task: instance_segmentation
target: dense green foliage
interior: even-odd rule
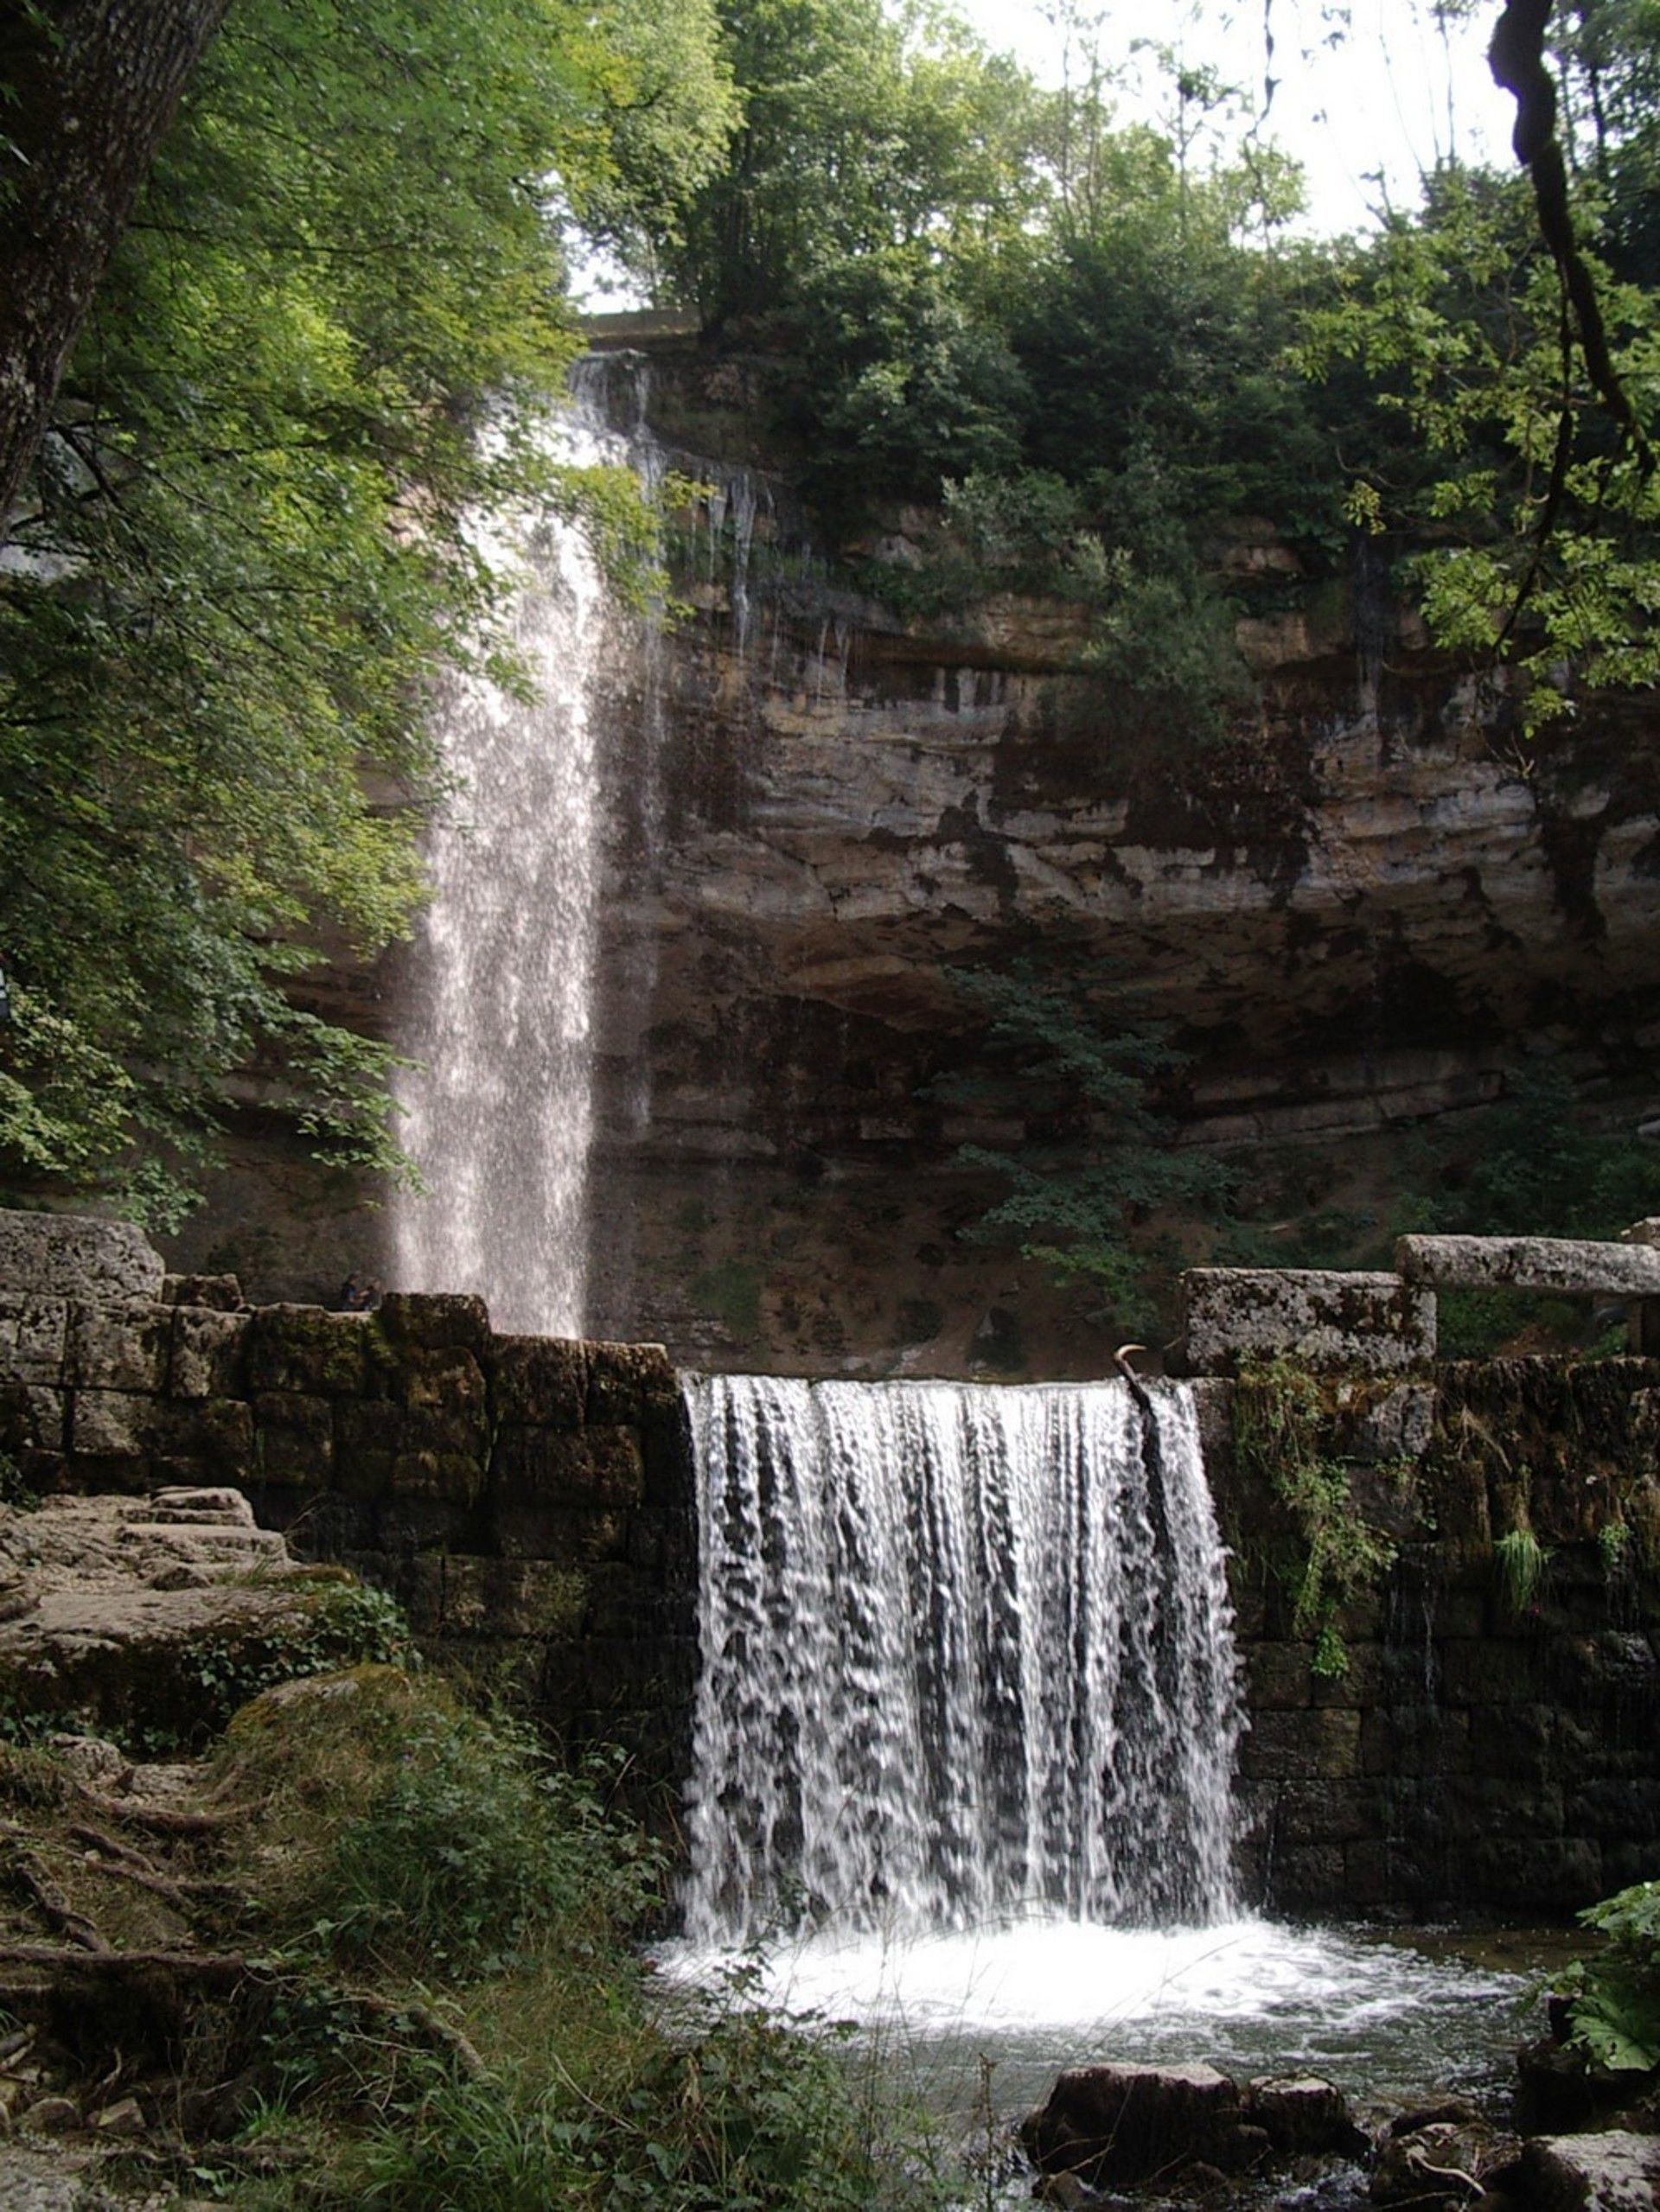
[[[1593,389],[1524,180],[1446,170],[1419,214],[1392,215],[1375,241],[1316,247],[1285,239],[1299,195],[1294,169],[1252,134],[1227,147],[1210,123],[1228,103],[1209,73],[1168,55],[1169,112],[1160,129],[1121,123],[1098,61],[1062,92],[1041,91],[947,22],[865,3],[834,15],[804,0],[727,13],[727,49],[745,109],[733,160],[698,192],[659,282],[725,326],[737,317],[789,360],[792,411],[820,512],[847,532],[903,500],[962,500],[993,532],[947,530],[927,577],[901,587],[935,611],[999,583],[1064,590],[1092,608],[1103,694],[1142,699],[1147,723],[1207,732],[1242,704],[1244,689],[1223,644],[1230,609],[1213,572],[1209,541],[1219,516],[1267,516],[1317,571],[1367,532],[1379,532],[1419,586],[1436,638],[1458,651],[1515,666],[1518,724],[1529,733],[1591,686],[1654,681],[1657,478]],[[1579,214],[1626,394],[1653,428],[1657,23],[1651,0],[1558,11],[1567,128],[1579,168]]]
[[[1636,1884],[1582,1912],[1579,1918],[1606,1938],[1606,1947],[1591,1959],[1575,1963],[1565,1987],[1571,1997],[1572,2040],[1593,2063],[1617,2071],[1638,2071],[1660,2068],[1660,1882],[1648,1881]]]
[[[619,2081],[591,2083],[600,2095],[578,2098],[560,2081],[534,2089],[523,2081],[435,2081],[394,2104],[385,2124],[346,2158],[314,2202],[420,2212],[439,2203],[455,2212],[543,2212],[546,2207],[640,2208],[640,2212],[939,2212],[951,2199],[918,2154],[920,2132],[906,2141],[884,2131],[879,2100],[861,2094],[855,2057],[820,2026],[778,2021],[758,2011],[702,2005],[675,2037],[655,2042]]]
[[[306,1011],[288,987],[329,943],[371,952],[405,928],[420,887],[411,807],[435,788],[422,700],[447,668],[504,666],[492,627],[503,583],[479,554],[473,518],[534,493],[593,513],[608,549],[628,556],[631,489],[561,476],[539,433],[577,343],[565,299],[561,225],[588,202],[597,222],[668,221],[674,192],[708,168],[726,128],[719,68],[701,0],[647,13],[624,0],[596,12],[545,0],[475,0],[436,12],[395,0],[344,13],[330,0],[246,0],[201,68],[70,367],[0,590],[0,934],[15,1022],[0,1037],[0,1174],[78,1183],[124,1182],[129,1203],[165,1214],[235,1070],[274,1052],[296,1122],[346,1158],[396,1164],[385,1123],[386,1051]]]
[[[220,1791],[231,1803],[259,1809],[236,1854],[289,1976],[272,2030],[268,2094],[249,2139],[284,2146],[282,2188],[238,2190],[239,2203],[481,2208],[639,2207],[648,2212],[783,2212],[795,2206],[938,2208],[930,2146],[878,2076],[823,2025],[769,2016],[742,1986],[696,1997],[654,1990],[631,1946],[663,1885],[661,1855],[611,1807],[616,1774],[567,1771],[515,1720],[469,1711],[438,1680],[371,1667],[320,1681],[307,1693],[259,1699],[235,1718],[219,1756]],[[435,1985],[448,1992],[441,2019],[428,2001]]]
[[[934,1084],[937,1099],[1020,1130],[1006,1144],[964,1144],[956,1155],[960,1165],[992,1171],[1007,1189],[969,1233],[979,1240],[1018,1241],[1021,1252],[1087,1284],[1105,1310],[1125,1328],[1144,1327],[1151,1312],[1144,1278],[1149,1255],[1132,1241],[1131,1231],[1161,1208],[1215,1204],[1228,1189],[1227,1171],[1209,1154],[1176,1149],[1157,1107],[1157,1088],[1180,1064],[1165,1034],[1115,979],[1079,977],[1057,982],[1026,965],[1007,973],[960,971],[955,986],[985,1023],[959,1068]]]
[[[1339,358],[1358,362],[1378,386],[1378,405],[1405,419],[1419,457],[1403,481],[1363,463],[1350,489],[1350,513],[1364,527],[1404,531],[1426,546],[1411,556],[1433,634],[1446,645],[1475,655],[1504,653],[1521,675],[1519,715],[1527,730],[1571,710],[1579,692],[1602,685],[1651,685],[1660,675],[1660,641],[1652,621],[1660,596],[1653,527],[1660,519],[1660,487],[1646,456],[1618,435],[1564,345],[1558,276],[1536,237],[1525,188],[1452,175],[1441,179],[1423,222],[1394,221],[1363,261],[1344,272],[1342,296],[1311,316],[1297,355],[1311,375],[1324,376]],[[1652,370],[1660,330],[1654,293],[1616,278],[1602,262],[1598,285],[1625,386],[1649,422],[1656,408]]]

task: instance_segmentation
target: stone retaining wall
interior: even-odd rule
[[[39,1491],[143,1491],[184,1483],[233,1483],[246,1491],[262,1523],[286,1531],[300,1556],[342,1559],[400,1598],[421,1638],[488,1678],[530,1692],[552,1725],[578,1734],[620,1734],[653,1752],[666,1775],[679,1778],[695,1664],[694,1543],[689,1462],[676,1377],[661,1347],[571,1343],[494,1334],[480,1300],[450,1297],[389,1296],[372,1316],[293,1305],[239,1310],[231,1284],[169,1280],[164,1298],[109,1303],[33,1290],[0,1293],[0,1447],[24,1485]]]
[[[1325,1450],[1344,1471],[1349,1508],[1399,1546],[1393,1571],[1340,1615],[1344,1671],[1318,1672],[1315,1642],[1291,1625],[1301,1537],[1261,1460],[1237,1448],[1238,1384],[1199,1381],[1207,1458],[1231,1561],[1251,1724],[1241,1756],[1246,1893],[1280,1911],[1564,1915],[1660,1867],[1660,1361],[1627,1359],[1579,1367],[1533,1360],[1323,1380]],[[368,1316],[294,1305],[243,1310],[229,1281],[169,1279],[159,1297],[112,1297],[86,1277],[72,1295],[37,1286],[0,1292],[0,1451],[35,1489],[143,1491],[188,1482],[237,1483],[302,1555],[343,1559],[403,1601],[419,1635],[449,1658],[529,1693],[556,1728],[623,1740],[670,1786],[684,1778],[697,1650],[691,1452],[675,1374],[661,1347],[571,1343],[495,1334],[476,1299],[393,1296]],[[1540,1587],[1516,1606],[1497,1574],[1497,1539],[1525,1528],[1550,1554]]]
[[[1248,1893],[1276,1910],[1325,1914],[1564,1916],[1631,1882],[1660,1875],[1660,1362],[1630,1359],[1578,1367],[1536,1359],[1443,1366],[1430,1381],[1337,1386],[1331,1434],[1357,1511],[1398,1547],[1393,1571],[1338,1616],[1344,1671],[1317,1672],[1315,1641],[1293,1633],[1293,1593],[1306,1547],[1269,1478],[1235,1448],[1233,1393],[1218,1383],[1198,1386],[1206,1395],[1207,1458],[1232,1565],[1251,1728],[1242,1748],[1242,1861]],[[1537,1589],[1519,1598],[1505,1584],[1497,1539],[1529,1530],[1547,1555]]]

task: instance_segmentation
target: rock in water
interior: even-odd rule
[[[1495,2178],[1527,2212],[1654,2212],[1660,2204],[1660,2138],[1619,2129],[1593,2133],[1535,2138],[1527,2142],[1516,2164]]]
[[[1073,2173],[1094,2187],[1133,2187],[1172,2177],[1183,2167],[1199,2161],[1233,2172],[1257,2163],[1254,2152],[1267,2151],[1267,2138],[1259,2128],[1247,2127],[1240,2088],[1230,2078],[1208,2065],[1158,2068],[1102,2064],[1066,2070],[1060,2075],[1046,2105],[1023,2123],[1020,2139],[1031,2160],[1046,2174]]]

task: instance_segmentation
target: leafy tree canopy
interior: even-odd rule
[[[1211,73],[1165,54],[1168,97],[1159,128],[1123,123],[1081,11],[1070,10],[1076,64],[1063,91],[1044,92],[938,15],[772,0],[728,14],[726,41],[745,111],[731,162],[699,190],[660,282],[721,322],[765,313],[767,341],[790,354],[794,418],[820,511],[847,536],[884,502],[940,498],[1006,552],[989,574],[959,539],[933,578],[935,603],[1021,575],[1098,604],[1095,656],[1121,689],[1143,686],[1144,639],[1180,678],[1153,684],[1165,711],[1197,728],[1229,711],[1225,605],[1206,566],[1215,521],[1229,513],[1266,515],[1316,564],[1347,561],[1357,532],[1387,532],[1415,575],[1436,640],[1465,656],[1518,665],[1521,724],[1531,732],[1589,685],[1650,684],[1658,673],[1654,446],[1655,370],[1657,0],[1586,0],[1555,11],[1562,133],[1575,176],[1574,270],[1547,246],[1527,181],[1450,169],[1433,181],[1424,207],[1361,245],[1287,243],[1299,193],[1295,168],[1254,133],[1227,149],[1216,123],[1238,100]],[[1580,277],[1591,281],[1612,347],[1611,376],[1589,368]],[[1054,481],[1073,496],[1059,542],[1013,544],[1024,517],[1055,515]],[[1617,386],[1631,402],[1623,430],[1606,397]]]
[[[486,664],[508,674],[493,622],[507,583],[478,553],[472,518],[534,494],[587,510],[623,556],[646,542],[625,489],[559,469],[541,427],[577,344],[565,297],[563,229],[585,207],[607,221],[672,220],[674,201],[718,155],[726,124],[723,77],[704,0],[645,10],[638,0],[579,9],[559,0],[463,0],[437,10],[408,0],[241,0],[195,82],[75,355],[0,581],[0,948],[14,1023],[0,1037],[0,1170],[10,1178],[125,1185],[131,1201],[166,1213],[238,1070],[278,1049],[295,1119],[346,1157],[397,1166],[383,1116],[386,1052],[300,1009],[286,987],[328,942],[372,951],[404,929],[421,889],[411,801],[431,795],[437,770],[421,701],[441,667]]]

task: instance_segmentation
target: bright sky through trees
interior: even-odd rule
[[[1212,71],[1222,86],[1239,88],[1230,131],[1244,127],[1246,108],[1260,110],[1268,70],[1277,80],[1265,131],[1303,163],[1308,178],[1309,226],[1327,234],[1363,227],[1383,205],[1415,205],[1419,176],[1451,153],[1467,162],[1507,165],[1513,103],[1492,84],[1484,55],[1498,6],[1478,7],[1466,21],[1440,21],[1431,0],[1274,1],[1267,12],[1260,1],[1186,0],[1186,4],[1091,6],[1076,0],[1072,75],[1077,82],[1092,17],[1099,17],[1101,61],[1124,71],[1123,113],[1166,120],[1175,106],[1172,67]],[[961,0],[961,10],[992,45],[1013,51],[1045,83],[1062,81],[1066,41],[1057,24],[1069,11],[1051,0]],[[1265,12],[1274,37],[1271,65],[1265,39]]]

